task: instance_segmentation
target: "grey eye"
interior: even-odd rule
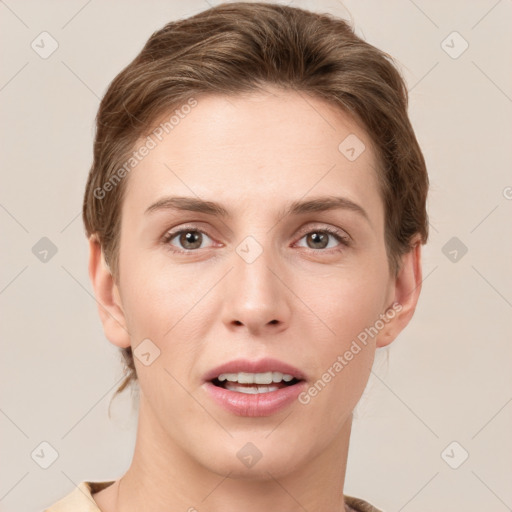
[[[172,243],[172,240],[177,239],[179,243],[178,248],[186,250],[193,250],[201,248],[203,242],[207,239],[211,241],[210,237],[204,233],[198,230],[194,229],[184,229],[169,235],[167,242],[176,247],[176,244]]]

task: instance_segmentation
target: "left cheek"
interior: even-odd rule
[[[366,385],[369,375],[373,358],[373,348],[369,346],[356,348],[354,343],[352,350],[344,351],[333,356],[331,361],[326,366],[326,371],[319,377],[323,381],[329,381],[326,385],[328,391],[325,395],[325,407],[333,407],[341,412],[351,411],[358,401]]]

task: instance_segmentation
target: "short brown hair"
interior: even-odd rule
[[[397,275],[401,256],[412,249],[412,239],[419,235],[422,244],[428,239],[427,193],[429,184],[425,161],[407,114],[408,96],[406,85],[390,56],[358,37],[347,22],[334,16],[276,4],[239,2],[222,4],[185,19],[170,22],[151,36],[137,57],[113,80],[101,102],[97,116],[93,163],[88,177],[83,204],[83,219],[87,235],[96,234],[115,281],[119,276],[119,245],[121,208],[126,179],[113,180],[141,137],[146,136],[162,115],[202,93],[226,95],[263,90],[268,84],[313,95],[338,107],[363,125],[375,146],[379,162],[378,181],[385,208],[385,239],[390,271]],[[137,378],[131,348],[122,350],[128,372],[117,393]],[[106,183],[111,183],[105,200]]]

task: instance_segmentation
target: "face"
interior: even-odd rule
[[[318,99],[290,92],[272,91],[235,97],[197,96],[197,105],[166,135],[129,174],[122,209],[118,285],[114,285],[118,320],[126,330],[110,328],[104,320],[107,337],[118,346],[132,346],[148,428],[202,466],[217,473],[281,475],[319,455],[338,442],[367,383],[376,347],[392,340],[403,326],[399,311],[391,306],[399,297],[398,281],[390,275],[384,240],[384,208],[376,180],[377,159],[370,139],[362,128],[341,111]],[[263,456],[253,468],[240,463],[240,455],[256,453],[250,441]],[[212,380],[223,373],[227,381]],[[264,384],[250,384],[251,378]]]

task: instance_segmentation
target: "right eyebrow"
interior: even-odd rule
[[[223,217],[229,217],[228,211],[218,203],[202,200],[197,198],[189,197],[168,196],[160,199],[146,209],[145,214],[148,214],[156,211],[172,209],[177,210],[190,211]]]

